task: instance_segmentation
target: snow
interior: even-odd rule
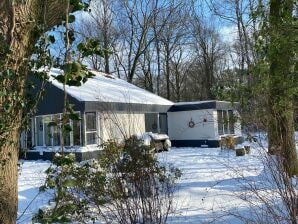
[[[159,155],[161,161],[168,162],[181,169],[183,175],[178,185],[178,190],[175,196],[176,204],[176,211],[174,215],[169,218],[169,223],[199,223],[203,222],[228,223],[241,223],[234,217],[226,214],[239,208],[244,202],[234,193],[240,191],[243,185],[243,181],[242,177],[257,177],[263,171],[263,165],[258,159],[256,155],[248,155],[241,157],[235,157],[235,151],[225,150],[221,150],[218,148],[172,148],[170,152],[165,152]]]
[[[173,148],[167,152],[158,153],[158,159],[164,163],[169,163],[178,168],[182,171],[182,176],[178,183],[175,195],[175,213],[169,217],[168,223],[178,224],[189,223],[233,223],[237,224],[242,222],[234,215],[241,215],[249,218],[253,212],[250,207],[238,196],[244,193],[248,181],[252,181],[255,183],[263,182],[267,174],[260,156],[263,145],[266,147],[266,136],[261,134],[255,137],[261,140],[260,143],[249,143],[251,146],[251,154],[236,158],[234,150],[222,150],[219,148]],[[23,161],[21,168],[19,182],[19,216],[30,202],[38,193],[38,189],[44,182],[46,176],[43,172],[50,166],[50,162],[32,161]],[[41,193],[33,202],[25,213],[17,223],[29,223],[33,214],[37,212],[39,208],[47,205],[52,194],[46,193]],[[236,148],[249,144],[246,142]]]
[[[148,104],[169,105],[173,105],[173,102],[169,101],[150,92],[136,86],[123,80],[101,72],[95,71],[91,71],[95,76],[94,78],[90,78],[84,85],[78,87],[72,86],[66,86],[66,90],[69,95],[75,98],[80,101],[110,102],[129,103]],[[63,72],[59,69],[51,69],[49,73],[50,79],[53,85],[63,90],[63,85],[51,76],[56,76],[61,74]]]
[[[30,223],[33,216],[38,210],[40,208],[48,204],[49,201],[52,197],[52,193],[48,192],[39,193],[39,187],[43,185],[46,177],[45,170],[52,164],[48,161],[20,161],[21,167],[20,165],[18,184],[19,189],[18,190],[18,218],[17,223],[21,224],[22,223]]]

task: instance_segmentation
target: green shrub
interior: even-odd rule
[[[173,195],[175,188],[177,179],[181,176],[180,170],[160,163],[150,151],[150,147],[145,145],[135,137],[126,140],[124,144],[120,145],[113,141],[108,141],[102,145],[103,149],[99,158],[86,162],[80,163],[75,162],[74,157],[64,156],[55,157],[53,162],[55,166],[53,168],[49,168],[47,181],[44,187],[54,189],[55,193],[54,202],[55,205],[50,209],[38,213],[34,219],[40,222],[60,222],[71,221],[102,220],[108,223],[165,223],[169,214],[173,212]]]

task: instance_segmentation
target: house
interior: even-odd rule
[[[236,109],[236,105],[229,102],[219,101],[203,101],[174,103],[109,74],[93,71],[94,77],[89,79],[86,83],[79,87],[71,86],[65,86],[68,100],[81,120],[68,120],[72,130],[64,139],[65,151],[75,153],[78,160],[83,160],[94,157],[99,151],[98,145],[110,139],[121,140],[132,135],[141,135],[145,132],[168,134],[174,147],[219,147],[221,136],[232,135],[240,142],[241,138],[241,125],[238,119],[239,115]],[[64,98],[63,85],[54,78],[63,71],[53,68],[49,73],[49,80],[45,86],[45,94],[38,104],[36,113],[31,120],[31,129],[21,135],[22,148],[31,148],[27,153],[27,159],[51,159],[56,151],[60,151],[61,139],[61,130],[60,125],[49,125],[54,122],[58,124],[63,112]]]
[[[64,139],[65,151],[75,152],[78,160],[86,159],[94,156],[99,151],[97,146],[109,139],[114,139],[119,140],[132,135],[140,135],[145,132],[163,133],[167,133],[167,111],[174,103],[116,77],[101,72],[93,71],[94,77],[89,79],[86,83],[79,87],[71,86],[66,86],[66,91],[69,102],[73,105],[73,109],[80,117],[79,121],[68,120],[72,130]],[[32,148],[27,153],[27,158],[32,159],[51,159],[55,151],[59,151],[61,142],[61,129],[58,125],[54,126],[48,124],[61,120],[64,102],[64,96],[63,85],[53,77],[59,75],[62,71],[58,69],[52,69],[49,73],[49,81],[45,86],[45,94],[38,104],[36,114],[31,120],[31,130],[27,131],[22,134],[22,144],[23,148]]]
[[[241,143],[243,140],[241,132],[241,125],[239,119],[239,114],[237,111],[237,105],[230,102],[212,100],[214,101],[181,102],[175,103],[168,111],[168,134],[172,142],[172,146],[179,147],[219,147],[221,137],[228,135],[232,135],[236,139],[237,143]]]

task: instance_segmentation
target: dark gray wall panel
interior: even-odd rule
[[[45,86],[45,92],[44,96],[40,100],[37,106],[36,116],[37,115],[41,115],[52,114],[61,113],[63,112],[64,102],[64,91],[55,86],[48,82]],[[83,112],[84,110],[84,103],[79,101],[76,99],[68,95],[68,99],[70,103],[74,105],[74,110],[77,111]],[[36,86],[40,86],[40,81],[33,81],[38,85]],[[31,92],[33,95],[37,93],[37,89]]]
[[[171,105],[159,105],[145,104],[127,103],[107,102],[100,102],[86,101],[85,104],[85,110],[86,112],[91,111],[114,111],[135,112],[167,112]]]

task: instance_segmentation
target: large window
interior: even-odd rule
[[[39,116],[35,118],[35,131],[36,129],[35,135],[36,137],[35,142],[36,146],[60,146],[61,144],[61,138],[62,134],[61,125],[61,120],[62,114],[57,114],[53,115]],[[73,122],[69,121],[68,125],[70,125],[72,129],[73,130],[64,136],[64,145],[66,146],[77,145],[81,145],[80,130],[81,125],[81,121],[75,121]]]
[[[85,113],[86,131],[86,144],[88,145],[93,144],[97,144],[97,130],[96,113],[94,112],[87,112],[89,113]]]
[[[228,134],[232,134],[236,133],[234,131],[235,120],[234,115],[232,110],[219,110],[217,111],[218,127],[218,134],[221,135]]]
[[[159,133],[163,134],[167,134],[167,114],[163,113],[157,114],[159,113],[146,113],[145,116],[145,131],[148,132]]]
[[[145,131],[148,132],[158,133],[158,114],[156,113],[148,113],[146,114],[145,115]]]

